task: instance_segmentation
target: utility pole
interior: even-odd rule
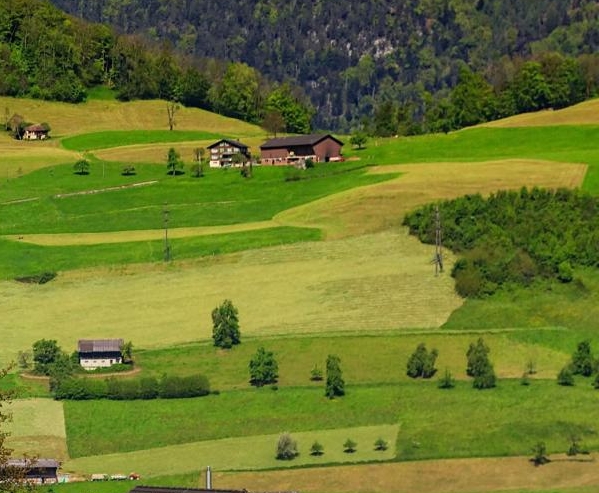
[[[167,203],[165,201],[163,209],[164,235],[164,261],[167,262],[171,260],[171,251],[168,236],[169,211],[167,207]]]
[[[435,276],[438,276],[438,274],[443,272],[442,244],[442,233],[440,212],[437,204],[435,207],[435,255],[433,261],[435,265]]]

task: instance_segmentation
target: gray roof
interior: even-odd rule
[[[51,459],[9,459],[6,464],[10,467],[36,468],[59,468],[60,464],[57,460]]]
[[[95,340],[78,340],[78,351],[81,353],[104,352],[120,352],[121,349],[124,343],[123,339],[99,339]]]
[[[270,139],[259,147],[262,149],[277,148],[283,147],[296,146],[314,145],[327,138],[330,138],[342,145],[344,143],[329,134],[312,134],[308,135],[303,135]]]
[[[239,148],[243,148],[247,149],[249,147],[248,146],[238,141],[230,139],[225,138],[218,141],[206,147],[210,149],[217,146],[222,142],[225,142],[235,147]]]

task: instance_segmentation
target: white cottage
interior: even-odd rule
[[[82,367],[87,370],[92,370],[103,367],[109,367],[115,364],[122,363],[122,357],[121,350],[124,343],[123,339],[100,339],[98,340],[78,340],[78,346],[79,362]]]

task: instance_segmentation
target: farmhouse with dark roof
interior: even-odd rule
[[[53,459],[43,459],[9,459],[6,463],[6,468],[12,468],[23,471],[22,477],[27,483],[34,484],[52,484],[58,482],[58,477],[57,473],[60,463]]]
[[[234,160],[233,156],[240,154],[245,161],[249,161],[251,158],[248,146],[238,141],[230,139],[222,139],[207,147],[210,151],[210,167],[221,167],[234,165],[233,160]]]
[[[261,154],[261,163],[273,165],[304,164],[307,159],[311,159],[314,162],[321,162],[338,161],[342,160],[341,149],[344,143],[329,134],[312,134],[310,135],[304,135],[271,139],[260,146]]]
[[[78,340],[78,346],[79,362],[82,367],[87,370],[92,370],[103,367],[109,367],[114,364],[122,363],[122,357],[121,350],[124,343],[123,339],[99,339],[97,340]]]

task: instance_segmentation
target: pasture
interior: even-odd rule
[[[337,464],[386,461],[391,460],[396,453],[392,446],[383,451],[374,450],[374,442],[381,438],[390,444],[394,444],[398,431],[398,425],[382,426],[357,427],[294,433],[291,438],[297,441],[299,456],[290,461],[276,460],[275,455],[279,434],[265,435],[255,435],[249,438],[231,438],[150,449],[129,453],[100,455],[71,460],[64,465],[64,470],[90,474],[100,470],[110,473],[122,471],[124,463],[132,470],[142,474],[144,478],[159,476],[184,474],[198,471],[202,464],[210,465],[216,470],[255,470],[315,466],[331,463]],[[358,444],[355,452],[346,454],[343,450],[343,445],[349,437]],[[310,455],[310,448],[316,440],[324,447],[324,455],[316,456]],[[173,457],[177,458],[175,466]]]
[[[582,377],[572,389],[557,386],[554,375],[568,361],[577,342],[589,338],[596,347],[598,274],[593,270],[576,272],[576,284],[507,291],[489,299],[464,301],[455,295],[449,269],[455,258],[446,251],[447,272],[436,277],[431,262],[433,247],[420,244],[400,227],[405,212],[429,201],[522,186],[579,187],[599,194],[599,158],[596,101],[558,112],[442,135],[371,140],[363,151],[345,150],[353,160],[302,172],[302,180],[286,181],[286,169],[255,167],[252,180],[242,180],[237,170],[209,170],[202,179],[166,176],[165,152],[172,145],[189,164],[193,149],[221,136],[237,137],[256,148],[266,136],[260,128],[197,110],[180,109],[176,130],[168,133],[165,102],[120,103],[99,97],[79,106],[0,98],[0,102],[33,121],[49,121],[54,139],[43,143],[17,143],[1,137],[0,180],[1,235],[0,294],[3,306],[0,359],[5,362],[40,338],[55,338],[70,353],[78,338],[122,337],[134,342],[142,374],[204,372],[220,393],[198,399],[121,402],[103,401],[83,402],[17,401],[16,411],[33,423],[43,414],[52,424],[48,436],[15,422],[13,442],[18,450],[33,450],[67,459],[69,469],[80,473],[141,471],[157,483],[197,485],[199,468],[212,462],[218,487],[326,492],[422,492],[559,491],[599,484],[595,466],[561,457],[575,433],[589,450],[599,450],[599,437],[594,418],[598,392]],[[405,375],[405,361],[420,341],[439,349],[438,372],[450,369],[458,381],[455,390],[441,391],[433,381],[411,381]],[[228,352],[211,347],[210,311],[225,298],[231,298],[240,311],[242,345]],[[474,391],[464,373],[466,347],[483,334],[500,380],[495,390]],[[260,345],[274,351],[281,367],[278,390],[248,388],[247,362]],[[331,401],[325,398],[321,383],[309,382],[309,371],[332,353],[341,355],[347,396]],[[274,460],[274,444],[281,431],[290,431],[300,442],[301,456],[284,466]],[[557,461],[536,470],[526,461],[531,447],[542,439]],[[43,286],[14,283],[9,278],[45,270],[59,270],[57,279]],[[174,262],[163,264],[163,210],[167,201]],[[89,176],[74,176],[72,164],[85,154],[93,166]],[[537,371],[528,387],[519,383],[527,362],[534,361]],[[366,446],[383,434],[391,448],[382,455]],[[313,459],[305,450],[314,439],[325,445],[325,456]],[[345,454],[335,447],[349,437],[358,442],[357,454]],[[123,164],[135,163],[136,176],[121,176]],[[333,464],[390,460],[390,464]],[[86,491],[102,491],[107,485],[86,485]]]

